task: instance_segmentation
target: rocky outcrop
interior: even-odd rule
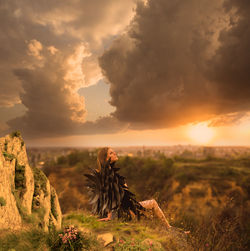
[[[30,167],[28,161],[25,144],[19,132],[15,132],[5,137],[0,138],[0,229],[20,229],[27,223],[32,223],[42,227],[46,232],[50,226],[54,225],[57,229],[61,229],[61,223],[62,215],[57,195],[55,189],[51,186],[49,181],[45,175],[41,170],[34,167]]]

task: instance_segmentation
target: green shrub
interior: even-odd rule
[[[0,206],[5,206],[6,204],[6,200],[2,197],[0,197]]]
[[[10,134],[11,138],[17,137],[21,137],[21,135],[20,131],[14,131]]]

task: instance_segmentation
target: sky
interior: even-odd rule
[[[250,54],[250,0],[128,0],[70,0],[37,1],[29,0],[0,0],[0,137],[16,130],[20,131],[27,145],[32,146],[107,146],[196,144],[207,145],[239,145],[250,146],[250,80],[249,76]]]

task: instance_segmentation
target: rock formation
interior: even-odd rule
[[[29,222],[37,225],[47,231],[49,227],[54,225],[57,230],[61,228],[62,215],[57,195],[55,189],[51,186],[49,181],[43,172],[39,169],[35,167],[30,167],[28,161],[25,144],[19,132],[13,132],[13,133],[4,137],[0,138],[0,229],[19,229]]]

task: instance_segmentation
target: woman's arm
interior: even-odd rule
[[[109,215],[105,218],[98,219],[97,221],[107,221],[111,220],[112,216],[112,212],[111,211],[107,214]]]

